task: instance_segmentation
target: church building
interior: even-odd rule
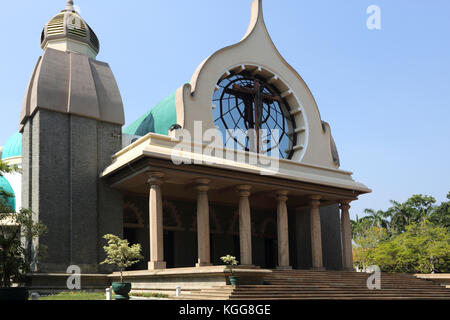
[[[22,173],[1,177],[0,186],[16,196],[8,200],[13,208],[30,208],[49,230],[39,241],[47,247],[47,256],[36,263],[35,274],[64,274],[70,265],[79,265],[83,274],[110,274],[111,268],[98,264],[105,259],[103,234],[113,234],[141,244],[144,260],[128,271],[134,283],[152,282],[152,276],[165,275],[165,280],[157,280],[159,284],[183,282],[189,276],[197,282],[208,281],[208,272],[222,270],[220,257],[230,254],[237,257],[241,270],[259,272],[274,269],[352,270],[352,242],[349,211],[351,203],[372,190],[352,179],[352,173],[341,169],[338,151],[328,123],[322,120],[317,104],[306,83],[275,47],[264,22],[262,0],[252,0],[249,29],[240,42],[217,51],[200,64],[190,80],[149,110],[142,109],[143,116],[125,126],[124,106],[113,71],[107,63],[96,59],[100,49],[100,42],[95,33],[74,8],[73,1],[69,0],[65,9],[49,20],[41,34],[42,56],[38,58],[25,92],[17,133],[12,136],[1,150],[1,160],[22,166]]]

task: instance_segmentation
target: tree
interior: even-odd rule
[[[10,165],[0,159],[0,176],[3,176],[3,174],[8,173],[19,172],[20,170],[18,166],[16,165]]]
[[[414,195],[406,201],[407,206],[413,209],[412,210],[415,221],[417,222],[426,220],[432,213],[434,208],[433,206],[436,202],[436,199],[434,197],[423,195]]]
[[[389,221],[385,219],[389,216],[388,215],[387,213],[381,210],[376,211],[372,209],[366,209],[365,208],[364,213],[368,215],[366,216],[369,221],[370,221],[371,225],[379,228],[383,228],[387,229],[389,225]]]
[[[389,240],[379,244],[373,252],[371,259],[371,263],[378,265],[384,271],[392,272],[415,273],[425,273],[450,272],[450,236],[448,230],[445,228],[435,226],[427,220],[420,222],[414,222],[407,226],[405,232],[395,236]]]
[[[393,206],[388,209],[385,216],[390,217],[390,228],[394,233],[399,234],[405,232],[407,226],[415,222],[423,221],[427,219],[432,215],[436,201],[434,197],[418,194],[420,195],[414,195],[407,200],[406,202],[402,203],[392,200],[391,203]]]
[[[437,207],[435,209],[431,215],[429,220],[437,226],[440,226],[446,228],[450,231],[450,195],[450,191],[447,195],[448,202],[443,202]]]
[[[41,245],[33,249],[32,242],[38,238],[46,232],[46,227],[38,221],[34,221],[32,211],[28,209],[22,209],[17,213],[13,213],[14,209],[9,207],[7,199],[13,195],[0,188],[0,287],[8,287],[15,283],[23,283],[26,273],[31,272],[31,264],[41,258],[45,255],[46,247]],[[18,165],[10,165],[0,160],[0,177],[7,173],[20,172]],[[25,242],[21,241],[20,237],[24,238]]]
[[[231,275],[235,274],[234,273],[233,267],[238,265],[239,262],[237,261],[236,257],[229,255],[225,255],[227,256],[222,256],[220,259],[226,264],[227,268]]]
[[[31,210],[26,209],[22,209],[17,213],[0,213],[0,220],[2,223],[0,226],[0,287],[9,287],[14,283],[23,283],[25,278],[26,273],[31,272],[31,264],[39,258],[43,257],[45,253],[45,247],[41,245],[38,249],[32,250],[31,243],[46,232],[46,228],[42,223],[34,221]],[[19,236],[24,237],[29,246],[24,246]]]
[[[360,218],[357,214],[355,220],[351,220],[351,226],[353,240],[359,236],[362,236],[371,225],[371,220],[367,217]]]
[[[354,263],[360,267],[364,270],[371,265],[373,265],[373,253],[379,243],[388,239],[388,234],[386,229],[377,227],[378,226],[373,226],[366,229],[364,233],[357,235],[354,239],[355,244],[353,250],[353,257]]]
[[[115,265],[119,268],[120,272],[120,282],[123,282],[123,272],[126,268],[130,267],[138,262],[143,259],[141,252],[141,248],[140,244],[135,244],[130,247],[128,240],[123,240],[116,236],[111,234],[108,234],[102,237],[108,241],[108,245],[103,247],[108,257],[100,264],[106,264]]]
[[[413,214],[411,208],[405,203],[401,203],[397,201],[391,200],[392,205],[387,211],[387,213],[390,218],[390,226],[391,230],[395,233],[400,233],[405,231],[406,226],[410,224],[413,220]]]

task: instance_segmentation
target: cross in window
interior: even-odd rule
[[[254,80],[254,86],[243,86],[235,84],[231,89],[226,87],[225,92],[238,98],[244,102],[244,120],[248,126],[248,135],[250,147],[250,151],[259,153],[261,150],[261,137],[260,130],[262,126],[263,107],[264,103],[271,104],[276,101],[281,103],[281,99],[279,96],[275,96],[264,93],[264,85],[258,80]]]

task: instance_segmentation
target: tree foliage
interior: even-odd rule
[[[446,202],[441,203],[438,207],[436,207],[430,217],[430,221],[434,224],[448,229],[449,231],[450,229],[450,191],[447,195],[447,197],[448,201]]]
[[[8,198],[13,195],[0,188],[0,287],[9,287],[14,283],[21,284],[24,282],[26,273],[31,272],[31,265],[44,256],[46,251],[46,247],[42,245],[37,245],[33,247],[33,242],[46,232],[46,228],[41,222],[37,221],[33,218],[33,212],[28,209],[22,209],[18,212],[14,214],[14,209],[8,205]],[[14,165],[10,165],[0,160],[0,177],[7,173],[20,172],[19,166]]]
[[[10,165],[0,159],[0,176],[2,176],[6,173],[9,173],[20,172],[20,170],[18,166],[16,165]]]
[[[372,265],[374,252],[377,247],[379,243],[387,239],[388,235],[386,229],[375,226],[371,226],[365,230],[365,232],[357,235],[354,240],[358,245],[353,248],[353,258],[355,263],[364,270],[368,267]]]
[[[31,271],[31,266],[38,258],[42,258],[45,255],[46,247],[41,245],[32,247],[33,241],[37,239],[46,232],[46,228],[42,223],[34,221],[32,211],[28,209],[22,209],[17,213],[0,213],[0,287],[9,287],[14,283],[20,284],[24,282],[25,274]],[[24,240],[22,243],[21,236]]]
[[[372,253],[372,259],[371,264],[378,265],[385,271],[407,273],[437,273],[450,271],[450,237],[447,229],[435,226],[431,223],[425,220],[424,222],[414,223],[407,226],[405,232],[379,244]]]
[[[391,201],[392,206],[386,211],[365,209],[366,216],[352,221],[352,232],[355,245],[353,249],[354,263],[363,269],[370,265],[378,265],[384,271],[392,272],[425,273],[450,272],[450,238],[449,234],[450,216],[450,201],[435,205],[436,201],[432,196],[414,195],[405,202]],[[450,192],[446,198],[450,200]]]
[[[121,282],[123,281],[123,271],[127,268],[132,266],[142,260],[144,258],[141,254],[141,244],[135,244],[131,246],[127,240],[123,240],[116,236],[111,234],[108,234],[102,237],[108,241],[108,245],[103,247],[108,257],[100,264],[108,264],[117,266],[120,270],[120,274]]]
[[[227,269],[233,276],[234,272],[233,267],[238,265],[239,262],[238,262],[236,257],[235,256],[227,255],[220,258],[226,265],[227,267]]]

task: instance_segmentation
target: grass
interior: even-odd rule
[[[106,300],[105,293],[101,292],[76,291],[75,291],[65,291],[57,294],[53,294],[46,296],[40,296],[39,299],[41,301],[54,301],[58,300],[65,301],[76,300],[80,301],[95,300]],[[158,293],[134,293],[129,295],[131,296],[147,298],[169,298],[169,295],[162,294]]]
[[[169,298],[169,295],[158,293],[133,293],[129,295],[131,296],[147,298]]]
[[[102,292],[97,292],[77,291],[68,291],[64,292],[63,292],[56,294],[46,296],[42,296],[38,299],[44,301],[58,300],[62,300],[66,301],[73,300],[81,300],[79,301],[86,300],[105,300],[106,298],[105,294]]]

